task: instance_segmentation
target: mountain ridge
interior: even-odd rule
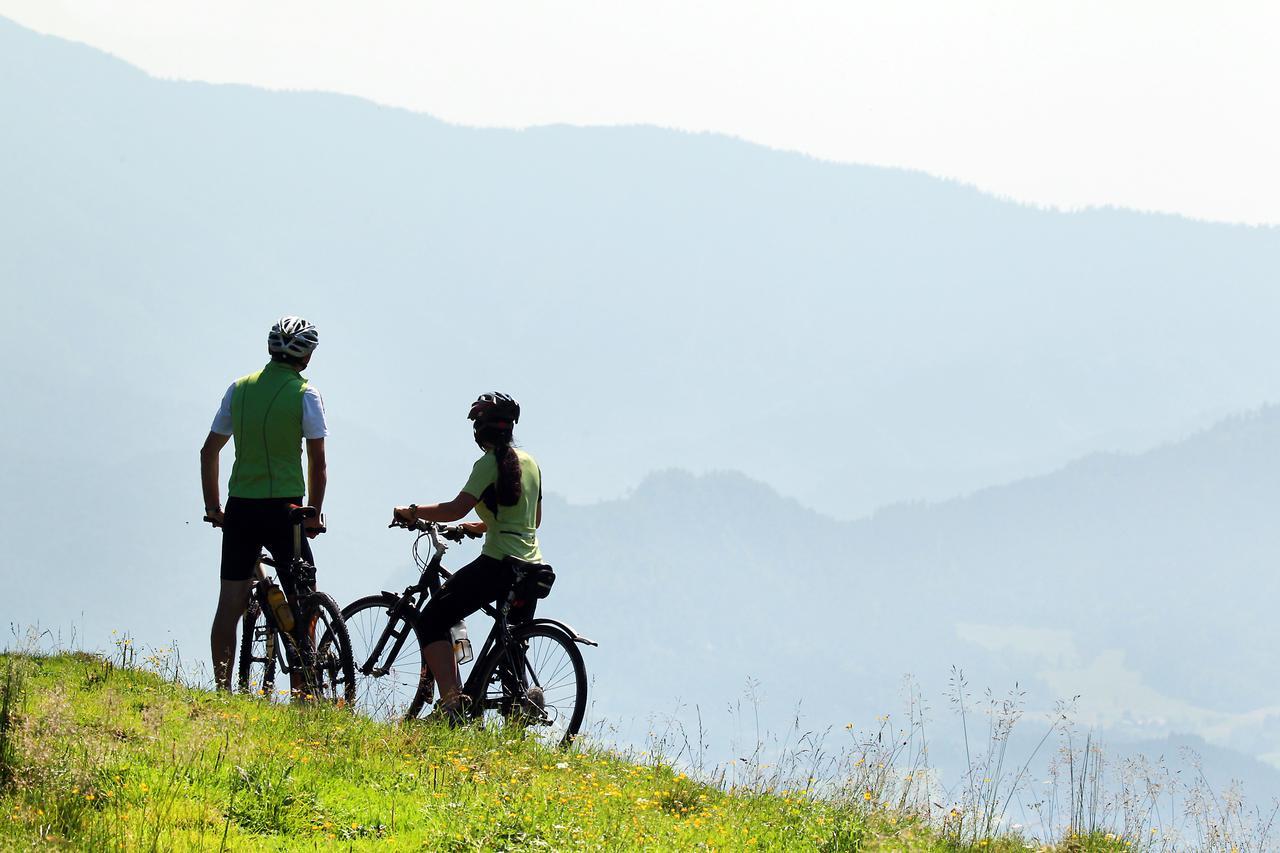
[[[76,38],[36,30],[12,18],[0,14],[0,22],[29,33],[100,53],[152,79],[164,82],[245,88],[279,94],[316,94],[350,98],[366,102],[382,109],[431,118],[447,126],[462,129],[506,131],[549,129],[651,128],[665,132],[695,136],[705,135],[754,146],[773,153],[797,155],[823,165],[865,167],[921,176],[967,189],[1002,202],[1031,210],[1068,214],[1096,211],[1128,211],[1144,215],[1177,218],[1200,224],[1239,226],[1269,229],[1280,228],[1280,223],[1263,223],[1215,219],[1186,213],[1111,204],[1066,205],[1037,202],[987,188],[964,178],[910,167],[841,159],[746,138],[729,132],[686,128],[654,123],[632,122],[600,125],[567,121],[554,121],[525,125],[469,124],[447,120],[428,111],[378,99],[372,95],[315,88],[279,86],[260,83],[207,80],[193,77],[167,76],[140,67],[118,53]]]
[[[823,518],[757,483],[747,492],[748,512],[722,499],[742,478],[665,472],[629,501],[585,507],[549,502],[545,551],[574,581],[557,602],[569,612],[596,613],[602,656],[612,659],[618,646],[636,645],[623,634],[638,614],[663,613],[660,625],[680,625],[689,676],[676,691],[690,702],[706,704],[760,675],[772,695],[804,695],[816,669],[858,688],[827,687],[825,700],[807,700],[809,720],[837,722],[840,710],[881,713],[904,672],[920,676],[935,696],[945,692],[949,665],[955,663],[983,685],[1024,684],[1043,708],[1064,697],[1038,679],[1037,668],[1063,668],[1062,659],[1028,648],[1024,657],[971,645],[958,631],[962,623],[1058,631],[1072,643],[1064,682],[1078,676],[1088,704],[1106,698],[1088,678],[1089,661],[1123,649],[1132,678],[1170,701],[1133,710],[1138,717],[1169,719],[1146,738],[1194,730],[1193,722],[1170,716],[1173,698],[1216,714],[1272,705],[1273,662],[1266,650],[1278,587],[1271,568],[1280,555],[1270,507],[1280,504],[1280,408],[1272,406],[1227,421],[1193,439],[1134,456],[1097,455],[1059,471],[937,504],[901,506],[856,522]],[[1232,735],[1214,741],[1256,755],[1275,753],[1265,721],[1249,723],[1242,714]],[[725,637],[754,650],[748,660],[721,660],[692,650],[722,648]],[[786,640],[757,641],[752,627],[780,621],[795,630]],[[611,668],[637,676],[638,661],[626,652]],[[1224,638],[1231,643],[1233,666],[1218,666]],[[671,676],[663,670],[644,669],[640,682]],[[863,660],[858,648],[876,647],[874,664]]]
[[[121,371],[165,371],[144,354],[164,350],[164,334],[136,322],[141,307],[163,324],[180,325],[198,309],[205,327],[193,344],[218,357],[163,379],[212,396],[229,380],[211,365],[256,350],[239,330],[250,315],[306,309],[332,336],[313,369],[336,411],[383,412],[389,425],[424,421],[423,381],[398,387],[365,381],[386,363],[410,363],[414,338],[427,338],[441,351],[464,352],[476,328],[492,327],[499,344],[473,352],[464,377],[433,377],[443,396],[474,396],[476,381],[519,387],[531,410],[573,413],[581,387],[628,400],[627,406],[598,408],[589,427],[528,428],[567,494],[587,500],[620,493],[656,467],[739,468],[802,500],[834,485],[809,460],[808,401],[826,398],[848,437],[848,468],[832,475],[855,484],[836,514],[851,518],[900,500],[941,498],[1055,467],[1092,449],[1139,448],[1184,434],[1211,417],[1280,397],[1280,382],[1254,366],[1277,355],[1261,320],[1275,297],[1264,281],[1280,261],[1277,234],[1104,211],[1069,214],[1030,211],[927,176],[870,166],[834,165],[725,138],[648,128],[468,130],[342,95],[300,94],[155,80],[134,69],[102,72],[112,58],[30,33],[7,25],[5,109],[20,118],[4,141],[6,184],[18,189],[3,210],[16,250],[0,262],[5,280],[42,284],[15,294],[24,323],[6,329],[18,380],[30,382],[20,353],[64,323],[78,324],[101,363],[51,356],[68,377],[91,387]],[[129,328],[135,345],[124,352],[94,326]],[[537,328],[537,346],[513,359],[514,336]],[[383,332],[409,323],[412,336]],[[624,412],[645,412],[643,428]]]

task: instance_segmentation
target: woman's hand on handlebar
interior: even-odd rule
[[[442,528],[442,535],[447,539],[457,542],[461,542],[463,538],[478,538],[484,535],[487,526],[482,522],[465,522],[454,526]]]
[[[469,523],[463,523],[453,526],[441,527],[441,535],[445,538],[455,542],[460,542],[465,538],[477,538],[483,535],[484,529],[483,523],[471,522]]]
[[[417,516],[417,505],[410,505],[406,507],[394,507],[393,512],[393,518],[388,528],[400,527],[409,530],[422,532],[426,531],[431,527],[432,523]]]

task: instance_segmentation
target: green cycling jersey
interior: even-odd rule
[[[488,528],[481,554],[497,559],[510,557],[529,562],[541,563],[542,557],[537,538],[537,514],[541,493],[540,469],[535,459],[525,451],[513,448],[520,462],[521,476],[521,496],[513,506],[501,506],[492,497],[496,491],[498,465],[493,451],[488,451],[474,464],[470,477],[461,491],[477,499],[476,512]],[[490,509],[490,501],[497,511]]]

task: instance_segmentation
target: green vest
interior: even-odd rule
[[[229,495],[242,498],[267,498],[300,497],[305,494],[305,480],[301,461],[302,445],[302,401],[307,382],[296,370],[277,362],[270,362],[260,371],[237,380],[231,403],[235,457],[228,488]]]

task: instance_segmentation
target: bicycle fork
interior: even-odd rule
[[[409,633],[413,628],[412,622],[403,614],[414,609],[410,599],[406,598],[399,598],[396,604],[388,613],[388,623],[367,659],[359,666],[358,671],[363,674],[378,677],[386,676],[397,659]],[[390,639],[395,639],[389,653],[383,658],[383,652]],[[380,666],[373,666],[379,660],[386,661]]]

